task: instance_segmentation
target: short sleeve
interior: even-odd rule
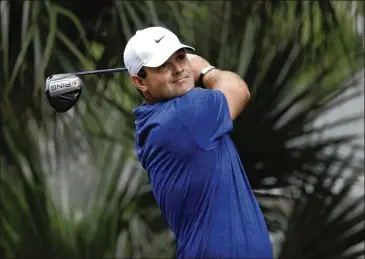
[[[214,148],[218,145],[221,136],[230,132],[233,128],[233,124],[231,119],[227,100],[222,91],[198,88],[194,88],[177,100],[176,107],[177,115],[183,125],[190,133],[200,147],[206,150],[210,150]]]

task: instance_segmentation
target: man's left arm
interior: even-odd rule
[[[246,84],[238,75],[230,71],[225,71],[218,69],[212,69],[205,74],[202,79],[204,86],[208,89],[222,91],[228,103],[230,114],[231,119],[235,120],[243,110],[246,105],[250,99],[250,93]],[[194,75],[195,80],[199,79],[203,69],[209,66],[209,64],[206,60],[201,57],[196,55],[188,54],[188,57],[192,67]]]

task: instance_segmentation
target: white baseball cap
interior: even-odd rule
[[[142,30],[138,30],[134,36],[128,41],[124,51],[124,60],[125,66],[131,75],[137,74],[143,66],[150,67],[160,67],[173,53],[182,48],[189,49],[195,51],[193,47],[182,44],[176,35],[168,29],[161,27],[150,27]]]

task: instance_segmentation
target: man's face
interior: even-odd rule
[[[138,78],[134,76],[132,79],[138,89],[142,91],[146,99],[152,102],[163,100],[167,100],[184,95],[194,87],[194,78],[191,65],[187,57],[185,49],[182,49],[177,51],[163,64],[159,67],[155,68],[145,67],[145,69],[147,76],[145,79]]]

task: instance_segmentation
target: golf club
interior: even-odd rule
[[[71,109],[76,104],[80,97],[82,92],[83,83],[79,76],[97,74],[103,74],[128,71],[126,68],[117,68],[113,69],[109,69],[97,70],[78,72],[63,74],[55,74],[48,77],[46,81],[45,92],[46,97],[50,106],[56,111],[60,113],[63,113]]]

